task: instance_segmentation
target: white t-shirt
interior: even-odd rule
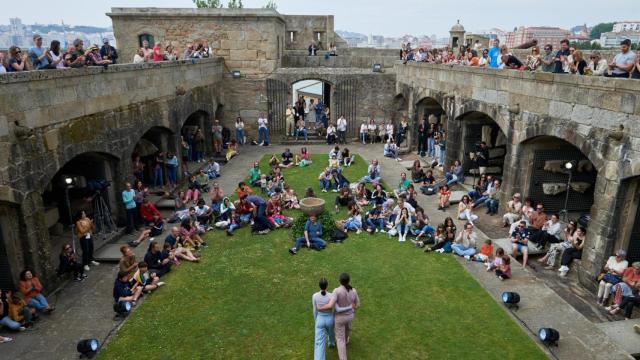
[[[337,130],[340,131],[346,131],[347,128],[347,124],[346,119],[341,117],[341,118],[338,119],[337,124]]]
[[[628,267],[628,262],[627,260],[623,260],[619,262],[616,261],[616,256],[610,256],[606,264],[606,267],[610,269],[615,271],[620,274]]]
[[[206,205],[202,205],[204,206],[201,208],[197,206],[195,208],[195,212],[196,216],[201,216],[205,214],[205,213],[209,211],[210,207]]]
[[[360,128],[360,133],[366,133],[368,129],[368,128],[367,124],[362,124]]]
[[[244,124],[241,120],[240,122],[236,122],[235,125],[236,129],[240,129],[238,130],[244,129]]]
[[[393,134],[393,124],[387,124],[386,127],[386,133],[390,136],[394,135]]]
[[[368,126],[368,130],[371,131],[375,131],[377,127],[375,123],[370,123]]]
[[[5,67],[1,64],[0,65],[0,73],[6,73],[7,71]]]
[[[259,128],[267,128],[268,120],[265,118],[259,118],[258,121]]]

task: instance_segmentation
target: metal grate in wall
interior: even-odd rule
[[[566,196],[566,191],[555,195],[548,195],[543,193],[543,183],[561,183],[566,184],[568,180],[568,175],[564,173],[556,173],[544,170],[545,162],[550,160],[577,161],[586,160],[586,157],[577,149],[569,147],[563,147],[554,149],[534,150],[534,156],[533,167],[530,181],[529,196],[536,202],[542,202],[547,212],[558,212],[563,209]],[[583,193],[576,192],[570,189],[567,207],[567,211],[585,212],[589,211],[593,203],[593,197],[597,174],[594,168],[592,171],[586,172],[573,171],[572,182],[586,182],[592,185]]]
[[[275,134],[285,134],[285,116],[287,103],[291,101],[290,98],[289,87],[285,82],[274,79],[267,79],[267,89],[268,107],[271,117],[270,131],[272,135]]]
[[[9,263],[4,240],[2,228],[0,226],[0,289],[5,290],[13,290],[14,286],[12,276],[12,274]]]
[[[351,137],[356,136],[360,125],[360,123],[357,118],[357,97],[358,83],[357,79],[346,79],[337,83],[335,91],[335,105],[336,107],[335,112],[332,108],[332,121],[336,121],[340,116],[344,115],[347,120],[347,136]]]

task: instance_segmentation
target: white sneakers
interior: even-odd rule
[[[100,265],[100,263],[94,260],[92,262],[91,260],[91,264],[94,266],[96,266]],[[151,240],[153,241],[153,237]]]
[[[399,242],[405,242],[406,240],[406,235],[399,234]]]
[[[165,285],[165,282],[158,282],[157,285],[159,287],[161,287]]]
[[[84,268],[85,271],[90,271],[90,267],[87,265],[85,265]]]

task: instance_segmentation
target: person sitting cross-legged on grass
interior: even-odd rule
[[[297,254],[301,247],[305,246],[309,248],[313,248],[317,250],[323,250],[326,246],[326,242],[322,239],[323,231],[322,224],[318,222],[317,216],[311,215],[305,224],[304,232],[304,236],[298,238],[295,242],[295,246],[288,250],[293,255]]]
[[[382,203],[377,203],[373,208],[369,210],[366,221],[367,227],[367,231],[370,233],[376,232],[380,232],[385,233],[385,219],[382,213]]]
[[[318,178],[318,179],[320,183],[320,188],[322,192],[327,192],[331,186],[331,175],[330,168],[326,167],[320,174]]]
[[[261,172],[259,168],[259,164],[258,162],[254,162],[253,166],[249,171],[250,180],[249,181],[252,186],[260,186],[260,182]],[[239,196],[240,198],[240,193]]]
[[[184,246],[180,246],[180,230],[176,227],[172,227],[169,234],[165,239],[164,245],[170,244],[170,250],[173,250],[174,254],[177,259],[184,260],[192,262],[199,262],[199,260],[191,250]]]
[[[348,205],[349,212],[348,210],[348,218],[345,220],[340,220],[336,221],[336,224],[339,229],[343,231],[347,231],[349,230],[356,231],[356,234],[360,234],[362,227],[362,220],[361,209],[356,203],[352,203]]]
[[[408,208],[405,207],[401,209],[400,215],[396,218],[395,223],[399,241],[402,242],[406,241],[407,234],[409,234],[412,222],[411,217],[409,213]]]
[[[117,303],[124,301],[131,302],[134,306],[142,294],[143,288],[140,286],[132,287],[130,280],[130,275],[124,272],[119,272],[115,281],[113,290],[113,294],[114,302]]]
[[[374,159],[368,167],[367,173],[368,174],[360,179],[361,182],[370,183],[379,183],[381,179],[381,168],[379,164],[377,159]]]
[[[456,254],[464,257],[469,260],[471,256],[475,255],[476,251],[477,236],[473,229],[475,227],[470,223],[466,223],[464,229],[458,235],[455,240],[455,242],[452,246],[452,251]]]
[[[526,267],[528,259],[528,243],[530,239],[530,232],[526,225],[526,221],[520,221],[518,226],[511,235],[512,249],[512,255],[515,259],[520,251],[523,255],[523,267]]]
[[[335,212],[338,213],[339,211],[339,207],[344,207],[348,206],[352,203],[355,203],[355,200],[353,196],[352,196],[348,187],[343,187],[345,188],[341,188],[339,195],[336,197],[335,204]]]
[[[148,264],[150,270],[155,273],[159,278],[170,272],[171,268],[171,259],[167,255],[163,253],[158,242],[154,241],[151,241],[147,252],[144,258],[144,262]]]
[[[339,170],[340,169],[335,169],[335,168],[331,170],[331,179],[333,182],[333,192],[337,192],[341,189],[346,187],[348,188],[350,183],[349,182],[346,178]]]
[[[433,242],[435,230],[429,223],[429,219],[421,207],[415,207],[415,221],[412,222],[412,234],[416,236],[415,241],[411,241],[419,247],[423,247],[427,242]]]
[[[402,171],[401,176],[401,178],[399,182],[398,186],[394,191],[394,196],[397,198],[401,195],[407,194],[407,190],[411,182],[407,177],[406,173]]]
[[[131,279],[131,284],[132,288],[142,287],[143,292],[149,293],[163,286],[165,283],[160,281],[160,279],[155,272],[149,270],[148,266],[146,262],[143,261],[138,263],[138,269]]]

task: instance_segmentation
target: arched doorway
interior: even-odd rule
[[[419,135],[419,130],[421,122],[423,119],[428,130],[428,128],[433,124],[437,132],[446,132],[447,126],[447,117],[445,112],[441,105],[434,99],[430,97],[427,97],[422,99],[416,104],[413,119],[413,123],[411,127],[412,131],[409,132],[410,139],[409,143],[416,148],[422,150],[420,146],[420,141],[428,141],[425,139],[421,139]]]
[[[87,152],[76,156],[61,167],[48,184],[42,194],[45,225],[50,233],[51,264],[57,264],[59,251],[64,243],[72,243],[71,226],[79,217],[83,210],[89,217],[93,219],[96,226],[96,233],[94,237],[97,246],[106,241],[109,236],[116,233],[116,226],[119,209],[116,195],[116,191],[112,185],[113,181],[121,178],[117,172],[119,160],[112,155],[96,152]]]
[[[189,145],[189,149],[186,155],[187,155],[188,162],[194,162],[202,159],[204,155],[211,152],[213,140],[211,130],[213,123],[210,114],[203,110],[199,110],[189,115],[181,128],[180,133],[182,137]],[[198,131],[201,132],[204,139],[204,143],[199,143],[198,137],[199,137]]]
[[[166,159],[168,152],[176,153],[177,149],[176,139],[173,132],[168,128],[156,126],[147,130],[137,142],[131,155],[131,159],[134,164],[134,173],[138,157],[141,164],[143,164],[141,181],[150,186],[161,187],[168,183],[166,167],[163,162],[161,170],[156,177],[156,162],[157,158],[162,159]]]
[[[331,119],[331,84],[322,80],[311,79],[307,80],[300,80],[292,84],[291,89],[291,94],[290,103],[294,106],[297,115],[294,121],[304,120],[310,133],[315,133],[315,129],[321,124],[325,129]],[[288,130],[285,123],[285,131]]]
[[[492,118],[486,114],[474,111],[462,115],[457,119],[461,128],[461,141],[456,158],[461,161],[466,172],[472,176],[476,176],[480,173],[478,169],[480,164],[478,156],[482,144],[484,143],[488,149],[489,157],[487,160],[486,173],[502,178],[504,168],[504,161],[507,151],[507,140],[506,135]]]
[[[574,145],[562,139],[551,136],[540,136],[521,142],[521,163],[519,167],[523,195],[530,198],[535,202],[541,202],[548,213],[560,213],[564,214],[563,218],[572,218],[577,219],[582,215],[590,212],[594,199],[594,191],[598,174],[597,170],[590,160]],[[570,170],[565,164],[571,163]]]

